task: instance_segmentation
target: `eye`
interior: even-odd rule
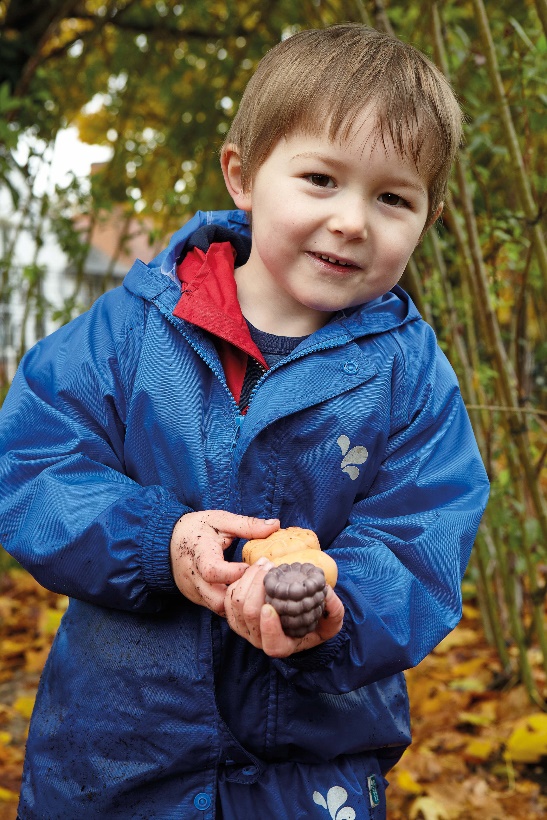
[[[316,173],[305,175],[305,178],[311,182],[313,186],[324,188],[331,188],[335,187],[335,183],[333,178],[326,174]]]
[[[392,207],[403,208],[409,208],[411,207],[409,202],[398,195],[388,192],[382,194],[378,197],[379,201],[380,201]]]

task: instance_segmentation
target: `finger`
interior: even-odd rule
[[[249,568],[247,564],[239,562],[228,562],[223,557],[211,559],[211,557],[198,556],[196,560],[196,564],[198,571],[203,579],[208,583],[213,584],[223,584],[227,586],[236,582],[242,577]]]
[[[279,616],[271,604],[266,604],[261,608],[260,625],[260,632],[263,651],[270,657],[276,657],[280,658],[287,657],[297,650],[300,640],[291,638],[284,633]],[[320,637],[316,636],[318,643]]]
[[[246,539],[264,538],[278,530],[281,522],[277,519],[263,519],[254,517],[239,515],[227,511],[217,510],[207,512],[206,517],[207,523],[215,529],[219,535],[225,534]],[[225,549],[230,544],[222,544]]]
[[[226,594],[226,588],[223,584],[217,585],[211,584],[207,584],[199,577],[194,583],[186,589],[181,590],[182,594],[190,601],[195,604],[206,607],[219,615],[224,615],[224,598]]]
[[[258,563],[251,567],[250,566],[240,581],[228,588],[225,603],[226,616],[230,626],[235,632],[251,642],[257,648],[261,648],[260,631],[260,618],[261,608],[265,600],[264,578],[266,570]],[[268,569],[270,562],[266,562]]]
[[[225,613],[228,624],[232,630],[234,632],[252,643],[250,630],[247,627],[243,619],[242,610],[244,595],[243,591],[240,587],[239,582],[227,588],[224,603]]]
[[[262,607],[265,603],[266,593],[264,583],[266,574],[273,564],[263,557],[253,567],[254,573],[249,573],[249,581],[247,591],[243,605],[243,617],[245,625],[250,633],[252,643],[260,649],[262,645],[260,625]]]
[[[329,585],[327,588],[327,593],[324,612],[315,631],[301,638],[293,639],[283,633],[281,621],[274,608],[267,604],[262,608],[260,626],[263,652],[272,657],[286,657],[297,652],[312,648],[335,636],[342,627],[344,615],[344,607],[341,601]]]
[[[210,584],[206,584],[200,592],[203,600],[203,605],[218,615],[225,615],[224,601],[226,594],[226,588],[223,584],[218,586]]]

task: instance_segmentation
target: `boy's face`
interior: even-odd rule
[[[223,168],[228,187],[236,205],[252,213],[252,250],[247,263],[236,271],[238,294],[244,315],[260,329],[282,335],[305,335],[323,326],[335,311],[373,300],[391,289],[398,281],[425,227],[428,211],[428,186],[411,158],[400,157],[388,137],[376,139],[374,119],[365,112],[356,122],[347,140],[331,142],[327,136],[313,136],[295,133],[279,142],[257,172],[249,192],[242,191],[239,176],[240,164],[237,149],[224,151]]]

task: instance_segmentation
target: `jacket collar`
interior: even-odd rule
[[[174,316],[189,322],[238,347],[262,363],[262,355],[252,340],[245,320],[242,314],[237,296],[237,290],[234,274],[234,264],[236,253],[230,242],[219,242],[211,245],[206,252],[196,247],[191,249],[177,268],[177,275],[181,282],[181,295],[173,311]]]
[[[229,240],[211,243],[206,251],[194,246],[186,255],[177,268],[177,275],[181,282],[181,296],[173,311],[173,315],[207,331],[219,340],[216,345],[221,359],[228,386],[236,402],[239,402],[247,367],[247,359],[250,355],[267,370],[268,366],[261,352],[252,339],[246,322],[242,314],[237,296],[234,268],[237,252]]]
[[[250,250],[250,227],[245,213],[241,211],[218,211],[214,212],[199,212],[174,235],[166,249],[147,265],[139,261],[134,264],[124,281],[124,286],[134,294],[155,303],[165,313],[172,315],[181,298],[181,286],[177,273],[178,266],[191,249],[195,247],[204,250],[202,229],[209,226],[223,228],[230,232],[222,237],[235,248],[237,258],[235,264],[242,264],[245,259],[245,247]],[[377,299],[354,308],[346,309],[336,321],[332,321],[311,336],[305,344],[313,348],[325,342],[333,333],[340,337],[340,342],[388,331],[421,318],[419,313],[409,296],[401,287],[395,286],[392,290]],[[217,240],[220,235],[215,233]]]

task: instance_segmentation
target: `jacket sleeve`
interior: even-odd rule
[[[400,386],[402,414],[397,412],[382,462],[368,494],[356,502],[345,528],[327,549],[339,565],[339,580],[336,590],[346,609],[343,628],[336,637],[317,648],[274,662],[284,676],[303,689],[333,693],[345,693],[416,665],[455,627],[461,616],[461,583],[488,495],[488,481],[454,374],[442,352],[431,343],[426,365],[408,365],[407,377]]]
[[[166,594],[176,592],[170,568],[168,546],[175,521],[189,509],[161,486],[141,486],[126,474],[124,464],[124,440],[127,400],[138,361],[144,325],[145,304],[120,287],[98,300],[88,313],[81,316],[37,344],[22,360],[0,414],[0,542],[42,585],[54,591],[108,607],[146,611],[161,610]]]

